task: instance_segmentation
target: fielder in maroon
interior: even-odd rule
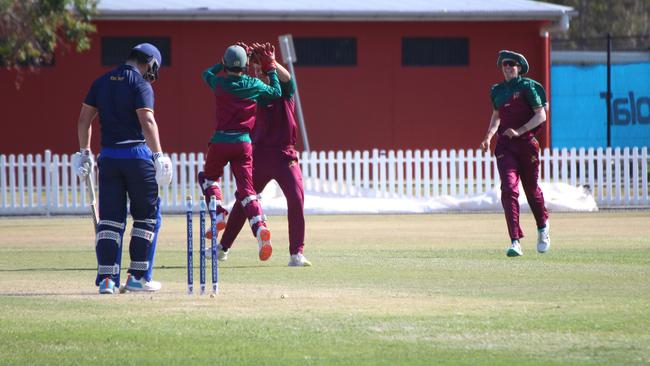
[[[489,129],[480,147],[485,151],[489,150],[491,137],[496,133],[497,139],[494,153],[496,157],[501,183],[501,199],[511,240],[511,244],[507,251],[509,258],[524,255],[519,240],[525,236],[519,224],[520,209],[518,201],[519,193],[518,185],[521,181],[528,203],[535,218],[538,230],[537,250],[541,253],[546,252],[550,245],[548,213],[544,203],[543,193],[538,184],[539,172],[539,144],[534,135],[546,118],[547,99],[543,87],[535,81],[521,76],[527,73],[529,68],[528,63],[523,55],[515,52],[504,50],[499,52],[497,64],[502,70],[506,81],[492,86],[491,93],[493,111]]]
[[[282,92],[282,98],[272,100],[268,99],[261,99],[258,103],[256,122],[251,134],[253,146],[253,188],[260,193],[271,180],[276,180],[282,190],[287,201],[288,215],[290,266],[311,266],[311,262],[306,259],[303,254],[305,231],[304,206],[304,193],[301,170],[295,148],[297,132],[294,95],[295,85],[288,71],[279,64],[276,64]],[[220,243],[222,251],[226,252],[230,249],[236,237],[244,224],[245,219],[244,212],[241,205],[234,205],[229,217],[228,222]],[[226,256],[220,255],[220,260],[226,260]]]
[[[203,173],[199,173],[199,182],[207,200],[215,195],[219,203],[217,209],[218,221],[223,222],[227,212],[221,205],[222,196],[218,182],[223,173],[224,166],[229,163],[236,181],[237,189],[236,194],[237,206],[241,205],[250,224],[252,231],[258,242],[260,260],[267,260],[272,253],[269,231],[252,182],[252,150],[250,132],[254,126],[257,103],[260,98],[277,99],[282,95],[275,66],[274,47],[267,43],[258,54],[262,65],[262,69],[269,79],[269,85],[256,78],[243,74],[248,64],[249,51],[244,43],[227,47],[222,64],[218,64],[203,72],[203,79],[214,92],[216,103],[216,116],[215,133],[211,139]],[[225,76],[218,75],[224,68],[226,72]]]

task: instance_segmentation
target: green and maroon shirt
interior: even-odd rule
[[[282,93],[276,70],[268,72],[269,85],[256,78],[247,75],[237,76],[230,75],[222,76],[216,75],[224,68],[220,63],[202,72],[203,79],[214,92],[216,104],[215,134],[210,142],[251,142],[249,135],[255,124],[257,103],[260,98],[275,99],[280,98]]]
[[[534,109],[546,106],[547,101],[545,92],[541,84],[529,78],[518,77],[511,80],[493,85],[491,89],[491,98],[494,109],[498,111],[500,120],[500,124],[497,133],[500,136],[507,128],[517,129],[527,123],[534,115]],[[539,128],[539,126],[525,133],[521,138],[531,138]]]
[[[297,128],[295,112],[295,98],[294,100],[295,86],[293,80],[286,82],[280,82],[282,90],[282,98],[274,99],[261,98],[258,102],[258,107],[255,126],[251,134],[252,141],[256,148],[262,147],[272,147],[279,148],[294,147],[297,140]]]

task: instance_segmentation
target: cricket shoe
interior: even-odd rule
[[[288,266],[293,267],[308,267],[312,266],[312,263],[301,253],[297,254],[295,254],[290,256],[290,261],[288,262]]]
[[[269,229],[264,225],[260,225],[257,230],[256,238],[257,238],[259,249],[259,258],[261,261],[265,261],[269,259],[272,254],[271,237],[271,233]]]
[[[217,259],[220,261],[226,261],[228,257],[228,252],[227,250],[223,250],[222,244],[218,244],[217,247]],[[205,254],[207,259],[211,259],[212,255],[211,247],[206,249],[206,254]]]
[[[124,286],[126,290],[130,291],[139,292],[153,292],[161,290],[161,283],[156,281],[148,281],[143,277],[136,279],[133,275],[129,275],[126,282],[125,286]]]
[[[551,244],[550,236],[549,231],[550,226],[548,220],[545,227],[541,229],[538,229],[537,251],[540,253],[543,253],[547,252]]]
[[[518,240],[513,240],[511,246],[507,249],[507,253],[506,253],[508,257],[514,257],[523,256],[523,252],[521,248],[520,244]]]
[[[99,294],[114,294],[115,292],[115,282],[109,278],[107,277],[100,282],[99,289]]]
[[[225,230],[226,226],[226,218],[227,214],[226,212],[222,212],[216,215],[216,226],[217,234],[222,231]],[[205,234],[206,239],[211,240],[212,238],[212,232],[211,230],[207,230]]]

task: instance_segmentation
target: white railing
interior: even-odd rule
[[[494,157],[479,150],[409,150],[387,151],[375,149],[371,151],[338,151],[302,153],[300,162],[306,191],[342,196],[430,198],[445,195],[464,197],[489,191],[500,183]],[[589,187],[600,207],[650,207],[648,192],[648,167],[650,163],[647,147],[628,149],[545,149],[541,155],[541,181],[549,183],[563,182],[571,185]],[[70,156],[53,154],[47,151],[42,155],[0,155],[0,215],[47,214],[72,214],[88,212],[88,200],[85,182],[78,179],[72,170]],[[203,167],[204,153],[171,154],[175,169],[173,183],[160,191],[164,212],[183,212],[185,196],[192,195],[196,198],[200,193],[195,177],[197,172]],[[234,180],[227,165],[221,186],[226,201],[234,197]]]

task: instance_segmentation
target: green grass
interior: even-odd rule
[[[525,212],[523,226],[529,236],[523,240],[524,257],[508,259],[503,252],[508,241],[502,214],[367,216],[308,216],[306,255],[315,265],[310,268],[289,268],[285,217],[271,217],[275,255],[267,262],[258,262],[253,236],[244,230],[226,262],[220,267],[221,293],[215,298],[186,295],[184,216],[166,216],[160,239],[154,276],[164,284],[161,293],[99,296],[93,282],[96,266],[90,217],[0,218],[0,365],[200,365],[650,365],[650,211],[579,214],[552,214],[552,250],[543,256],[535,252],[535,229],[531,215]]]

